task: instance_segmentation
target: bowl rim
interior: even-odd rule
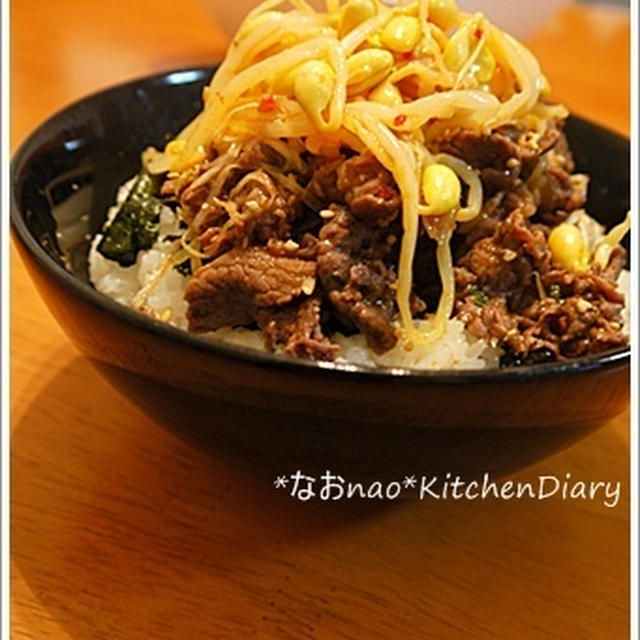
[[[328,362],[304,360],[290,356],[261,352],[250,348],[225,343],[177,328],[134,310],[108,297],[74,275],[53,259],[29,231],[16,198],[16,190],[32,153],[43,145],[35,143],[43,133],[78,108],[99,100],[106,95],[128,90],[139,85],[160,82],[166,84],[171,76],[170,85],[180,85],[205,80],[217,67],[210,65],[173,69],[143,76],[98,90],[74,101],[52,114],[26,137],[12,157],[10,167],[10,219],[12,232],[39,267],[71,293],[95,307],[138,329],[150,332],[156,336],[200,352],[267,370],[277,370],[289,373],[318,376],[330,379],[357,382],[386,382],[418,384],[445,384],[500,383],[529,381],[581,374],[606,368],[629,367],[632,347],[582,357],[567,361],[496,369],[422,370],[403,367],[376,367],[346,362]],[[573,119],[608,133],[621,141],[628,141],[625,137],[605,127],[573,114]]]

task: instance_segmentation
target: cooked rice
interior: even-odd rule
[[[348,336],[337,333],[330,338],[341,348],[337,360],[363,365],[389,367],[402,367],[426,370],[498,368],[501,350],[470,334],[458,319],[449,319],[445,334],[436,342],[429,345],[419,344],[407,352],[400,342],[392,349],[381,355],[369,348],[363,334]],[[91,280],[97,290],[123,304],[131,307],[135,296],[154,276],[156,272],[180,244],[174,237],[181,232],[176,215],[166,206],[161,213],[158,239],[151,249],[140,252],[135,264],[125,268],[101,255],[96,249],[103,235],[98,233],[91,244],[89,256],[89,271]],[[184,294],[189,277],[170,267],[159,279],[140,311],[161,319],[176,327],[186,330],[188,325],[186,317],[187,305]],[[226,343],[262,351],[267,350],[261,331],[242,328],[224,328],[205,334],[209,337]],[[625,332],[629,332],[630,323],[629,310],[630,273],[622,271],[618,283],[620,290],[625,294],[626,304],[623,314]],[[107,225],[112,221],[133,184],[133,179],[119,189],[116,203],[108,212]],[[416,321],[416,327],[426,328],[427,321]]]
[[[360,334],[346,337],[339,333],[332,336],[332,340],[340,346],[340,356],[345,360],[357,364],[388,367],[402,367],[427,370],[458,369],[474,369],[497,368],[502,351],[483,340],[474,337],[466,330],[463,323],[455,319],[449,319],[445,334],[434,344],[416,344],[412,350],[406,350],[400,342],[395,347],[383,354],[377,354],[368,347],[365,337]],[[428,321],[416,321],[415,326],[423,331],[428,325]]]

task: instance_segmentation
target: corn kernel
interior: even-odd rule
[[[347,61],[348,78],[347,82],[349,93],[359,93],[365,91],[379,83],[389,72],[392,68],[394,63],[393,55],[390,52],[383,49],[365,49],[349,57]]]
[[[458,8],[454,0],[429,0],[429,20],[432,22],[445,32],[456,24],[458,17]]]
[[[419,42],[422,34],[420,24],[418,19],[411,16],[400,15],[391,19],[383,29],[380,37],[382,44],[393,51],[400,53],[405,53],[413,50]]]
[[[328,105],[333,93],[335,82],[335,76],[333,70],[326,62],[311,60],[300,65],[296,74],[294,84],[294,95],[302,107],[315,122],[320,121],[322,112]]]
[[[435,163],[426,167],[423,174],[422,185],[423,194],[425,201],[429,208],[431,215],[443,215],[453,210],[459,206],[461,194],[461,189],[460,182],[456,173],[448,167],[443,164]]]
[[[549,235],[548,243],[553,259],[564,268],[573,271],[580,271],[584,270],[588,267],[589,255],[583,236],[577,226],[567,223],[563,223],[554,228]]]
[[[339,32],[342,35],[346,34],[362,23],[375,15],[376,11],[376,7],[373,0],[348,0],[343,10],[340,21]]]

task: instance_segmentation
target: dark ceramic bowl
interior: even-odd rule
[[[407,370],[380,371],[356,366],[310,363],[227,346],[178,330],[123,307],[94,290],[87,282],[87,238],[98,230],[120,184],[136,171],[140,151],[150,144],[161,145],[167,134],[176,132],[199,111],[201,89],[212,73],[211,67],[166,73],[124,84],[83,99],[50,118],[30,136],[12,162],[11,213],[14,235],[25,263],[50,310],[79,350],[94,362],[116,386],[162,424],[205,445],[279,471],[328,467],[352,476],[448,470],[463,473],[509,471],[535,461],[596,428],[626,409],[629,395],[629,349],[565,363],[483,372],[419,372]],[[629,142],[591,123],[573,117],[567,128],[579,169],[592,175],[589,210],[608,226],[622,218],[629,206]]]

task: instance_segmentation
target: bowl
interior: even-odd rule
[[[307,362],[226,345],[174,328],[122,306],[92,289],[87,276],[88,238],[100,228],[119,185],[136,171],[140,151],[150,144],[161,145],[168,134],[175,133],[199,111],[201,90],[214,68],[194,68],[163,73],[110,88],[76,102],[47,120],[22,145],[11,164],[11,216],[14,238],[26,266],[49,309],[74,344],[118,388],[158,422],[196,443],[262,470],[318,469],[330,468],[350,477],[377,477],[396,473],[454,471],[462,474],[507,473],[561,449],[626,410],[629,399],[629,349],[566,362],[491,371],[422,372],[400,369],[386,371],[343,364]],[[589,210],[608,225],[622,218],[629,206],[629,141],[580,118],[571,118],[566,126],[579,169],[592,174]]]

